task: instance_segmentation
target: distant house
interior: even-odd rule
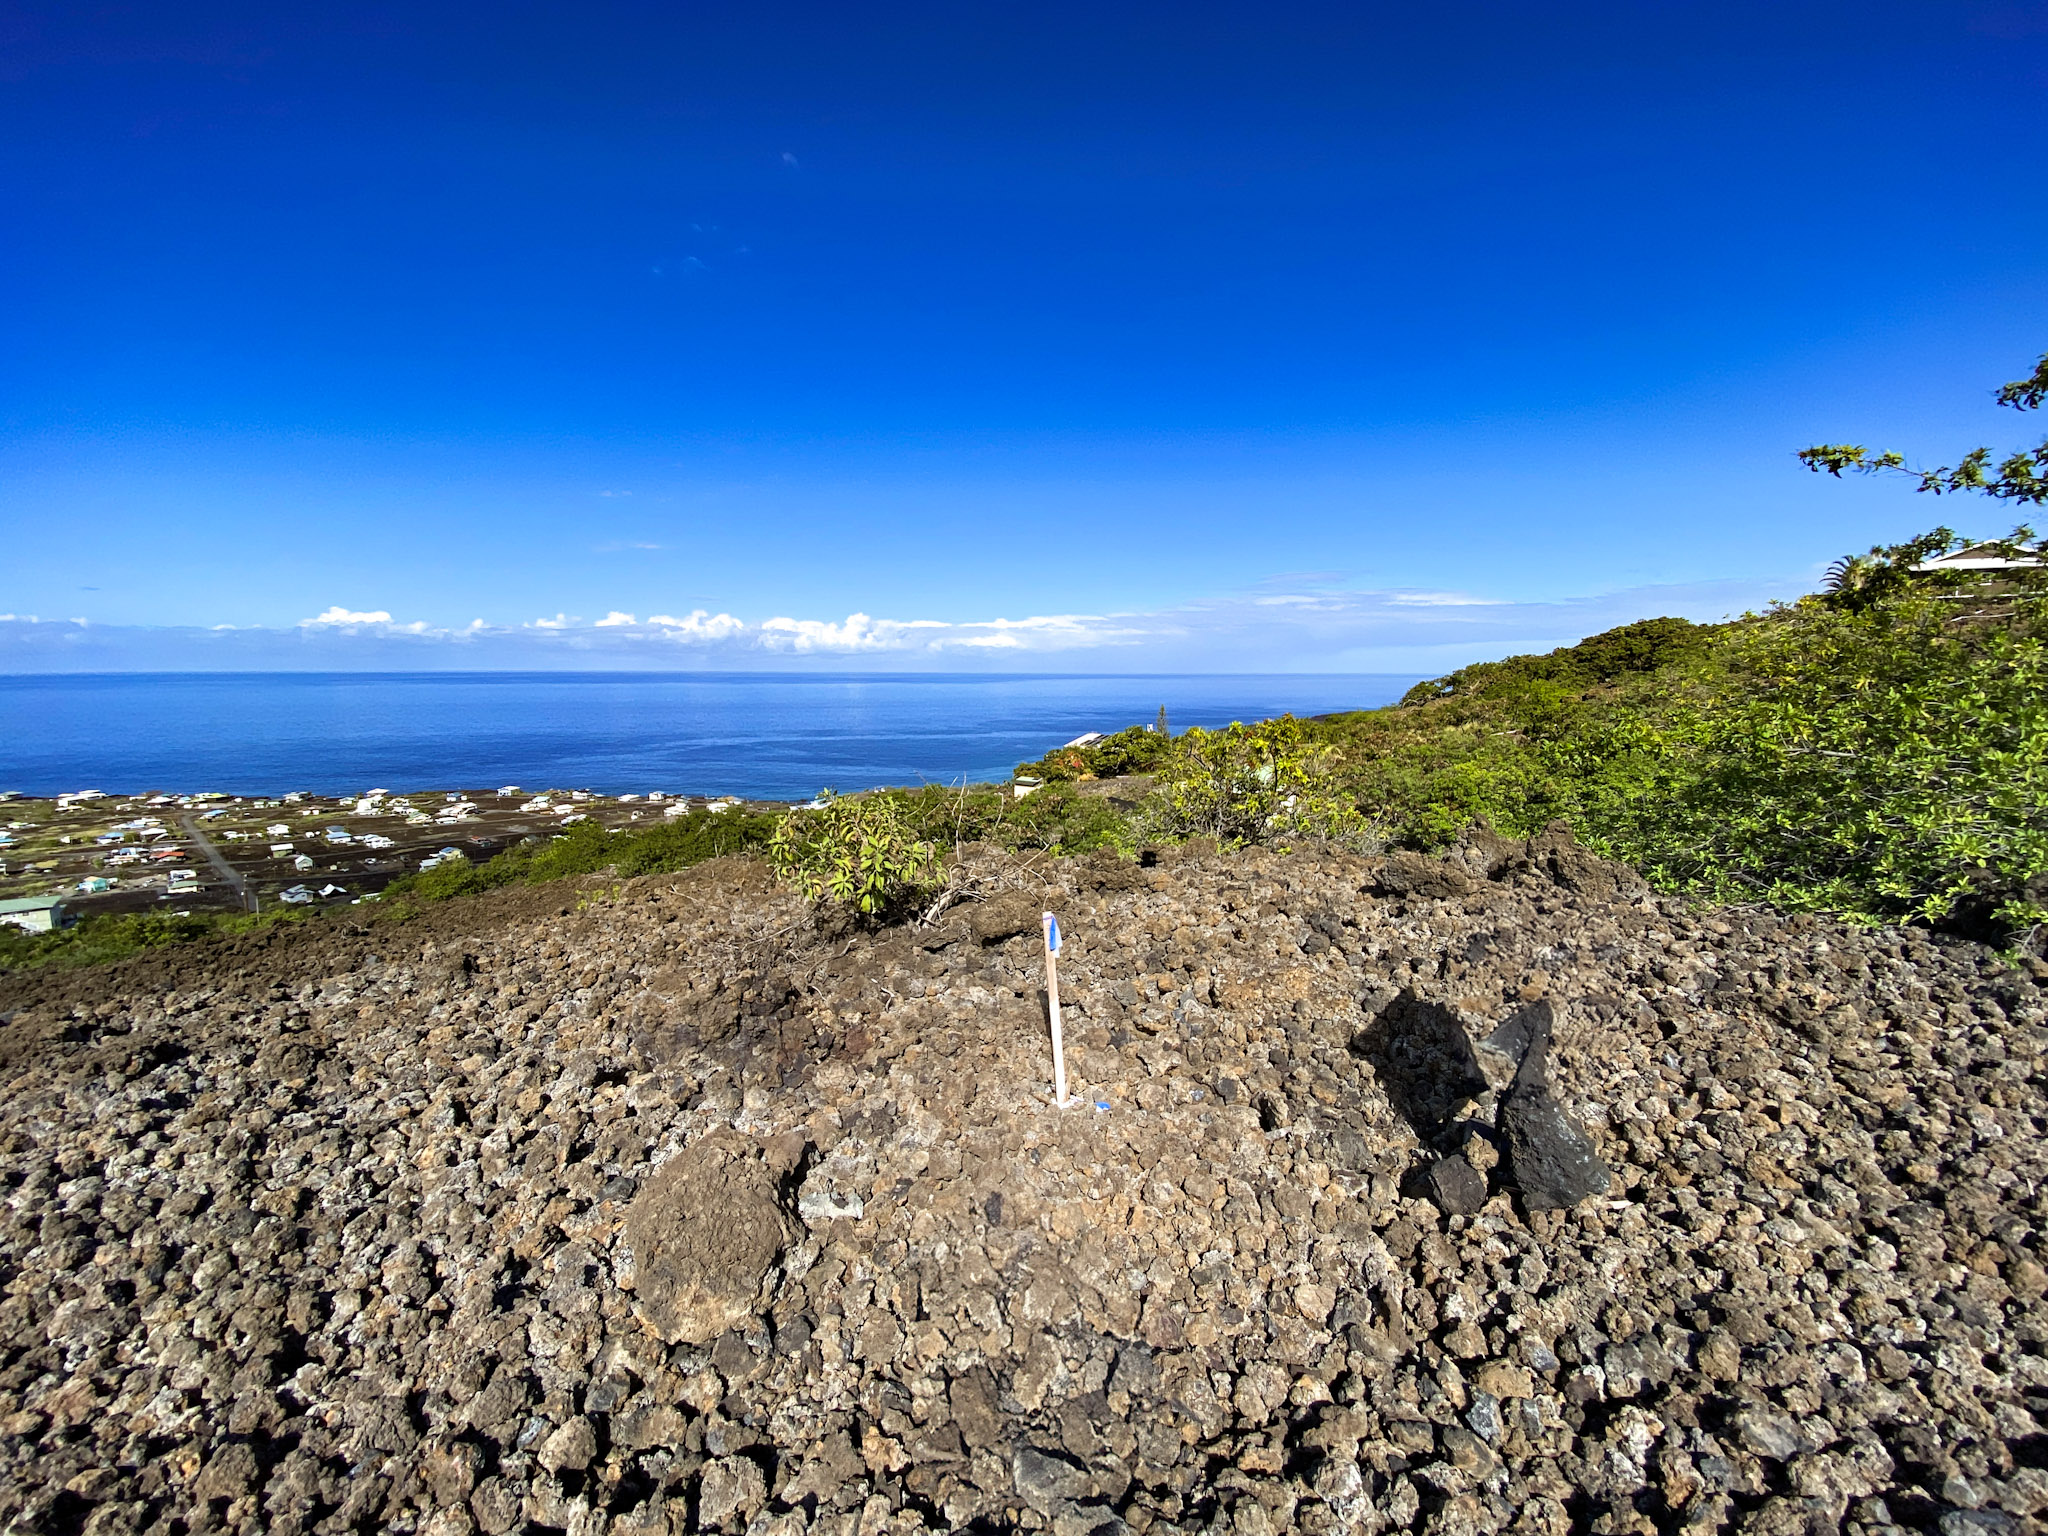
[[[2006,546],[1992,543],[1979,543],[1921,561],[1912,567],[1913,571],[1923,573],[1950,571],[1997,571],[2041,568],[2048,563],[2038,556],[2016,556],[2005,553]]]
[[[44,896],[0,900],[0,923],[7,923],[32,933],[50,932],[72,926],[77,918],[65,908],[62,897]]]
[[[293,859],[294,869],[303,872],[312,870],[315,866],[314,861],[309,855],[301,854]]]
[[[102,893],[111,890],[114,884],[111,879],[101,876],[91,876],[80,881],[76,888],[79,892],[90,894]]]
[[[1089,731],[1065,744],[1062,750],[1086,748],[1106,739],[1105,733],[1098,731]]]

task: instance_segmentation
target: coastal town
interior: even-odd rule
[[[34,933],[71,926],[82,918],[152,911],[184,913],[256,912],[278,906],[328,907],[372,900],[396,878],[460,857],[479,862],[527,839],[550,839],[578,823],[594,822],[611,831],[699,812],[725,813],[755,804],[738,798],[653,792],[607,795],[584,789],[529,790],[507,785],[486,789],[396,792],[376,787],[351,796],[292,792],[271,796],[234,796],[220,792],[119,794],[87,788],[46,798],[0,792],[0,921]]]

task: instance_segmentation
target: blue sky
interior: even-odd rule
[[[1659,611],[1709,618],[1801,589],[1832,556],[1944,520],[1991,529],[1999,511],[1808,476],[1790,455],[1820,439],[1896,446],[1930,461],[2031,438],[1989,395],[2048,348],[2048,6],[2032,0],[1938,4],[697,6],[691,5],[0,6],[0,331],[1,670],[210,665],[745,665],[1430,671]]]

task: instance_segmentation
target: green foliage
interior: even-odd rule
[[[1851,611],[1808,599],[1740,627],[1729,639],[1723,684],[1676,711],[1665,726],[1669,784],[1658,798],[1603,806],[1602,841],[1665,882],[1726,899],[1746,897],[1878,921],[1914,920],[2019,929],[2044,921],[2042,878],[2048,867],[2048,661],[2041,603],[2031,599],[2004,624],[1959,626],[1939,599],[1911,595]]]
[[[1147,803],[1148,819],[1168,837],[1208,836],[1227,848],[1299,836],[1377,846],[1376,833],[1328,777],[1329,754],[1312,738],[1311,726],[1289,715],[1254,725],[1235,723],[1218,732],[1194,728],[1175,740],[1171,754],[1160,764],[1155,788]]]
[[[0,970],[32,969],[47,965],[66,968],[106,963],[147,951],[216,934],[243,932],[275,924],[304,921],[308,913],[281,909],[257,914],[183,914],[155,911],[84,918],[71,928],[32,935],[10,925],[0,925]]]
[[[1925,470],[1908,469],[1904,456],[1896,451],[1872,453],[1860,444],[1822,444],[1799,451],[1798,457],[1811,470],[1839,477],[1846,471],[1865,473],[1900,472],[1918,480],[1917,491],[1938,495],[1965,492],[2033,504],[2048,504],[2048,438],[2034,449],[2017,451],[2000,463],[1995,471],[1987,472],[1992,450],[1983,446],[1972,450],[1954,466]],[[2048,395],[2048,355],[2042,357],[2031,377],[2005,384],[1994,394],[1998,404],[2024,411],[2039,408]]]
[[[810,901],[830,898],[850,905],[866,917],[879,917],[923,896],[943,878],[937,846],[917,836],[897,796],[885,794],[843,798],[827,793],[818,809],[795,807],[777,822],[767,844],[769,857],[778,874]]]
[[[1417,684],[1401,701],[1405,706],[1452,695],[1506,697],[1514,693],[1558,703],[1573,693],[1631,675],[1654,672],[1705,649],[1711,629],[1676,617],[1660,617],[1627,624],[1546,654],[1518,656],[1464,667],[1446,677]]]
[[[1899,544],[1872,547],[1865,555],[1845,556],[1830,565],[1824,594],[1828,605],[1857,613],[1913,593],[1922,596],[1968,593],[1994,586],[2006,591],[2032,589],[2048,585],[2048,568],[2007,570],[1994,574],[1975,570],[1917,570],[1924,561],[1967,547],[1983,555],[2015,559],[2040,559],[2044,555],[2031,527],[2022,524],[2001,540],[1970,540],[1944,526]]]
[[[1043,851],[1058,855],[1079,855],[1107,848],[1130,854],[1135,852],[1130,825],[1116,804],[1102,794],[1078,788],[1071,782],[1051,782],[1021,801],[993,785],[924,788],[888,791],[916,835],[944,847],[982,841],[1018,852]]]
[[[676,871],[718,856],[765,848],[776,818],[698,811],[642,829],[607,830],[596,821],[576,823],[554,839],[532,838],[478,865],[462,857],[392,882],[385,894],[438,901],[519,884],[532,884],[587,875],[610,869],[625,877]]]
[[[1038,761],[1018,764],[1018,774],[1041,778],[1049,784],[1089,779],[1127,776],[1152,771],[1173,752],[1173,738],[1158,727],[1134,726],[1104,738],[1085,748],[1059,748]],[[1162,708],[1160,718],[1163,723],[1166,711]]]
[[[1888,576],[1958,542],[1947,529],[1884,551],[1854,594],[1811,598],[1727,625],[1665,627],[1663,643],[1617,645],[1604,636],[1554,654],[1474,667],[1412,692],[1401,707],[1342,718],[1331,727],[1349,792],[1406,844],[1439,847],[1480,816],[1516,837],[1563,817],[1592,848],[1633,863],[1658,886],[1718,899],[1756,899],[1873,922],[1921,921],[2010,933],[2041,921],[2048,857],[2048,678],[2042,650],[2048,599],[2021,591],[1992,613],[1959,611],[1942,582]],[[1638,671],[1613,662],[1634,655],[1654,664]]]

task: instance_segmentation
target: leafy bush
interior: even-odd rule
[[[1666,882],[1724,898],[1746,897],[1878,921],[1913,920],[2023,930],[2048,919],[2048,657],[2040,601],[2024,602],[2004,624],[1956,625],[1953,607],[1936,597],[1911,595],[1849,610],[1809,598],[1742,626],[1729,639],[1722,682],[1672,715],[1667,730],[1668,783],[1665,794],[1602,805],[1593,820],[1604,842]]]
[[[1875,582],[1850,603],[1816,596],[1726,625],[1668,628],[1644,648],[1582,644],[1551,656],[1465,669],[1392,709],[1349,716],[1332,727],[1343,782],[1362,806],[1411,846],[1442,846],[1480,816],[1508,835],[1528,835],[1556,817],[1570,821],[1587,845],[1634,864],[1659,887],[1720,899],[1758,899],[1868,922],[1940,922],[1989,935],[2027,929],[2048,914],[2048,668],[2042,652],[2048,601],[2018,590],[1992,615],[1959,609],[1948,580]],[[1608,682],[1579,687],[1606,666]]]
[[[1057,749],[1035,762],[1019,763],[1018,774],[1039,778],[1051,784],[1097,777],[1118,777],[1152,771],[1172,753],[1174,739],[1159,726],[1133,726],[1086,747]]]
[[[1173,752],[1159,765],[1157,783],[1146,807],[1152,824],[1169,837],[1208,836],[1227,848],[1292,836],[1377,845],[1380,839],[1328,776],[1330,753],[1312,738],[1311,727],[1289,715],[1254,725],[1235,723],[1219,732],[1194,728],[1175,740]]]
[[[817,809],[795,807],[777,822],[768,843],[768,855],[778,874],[809,900],[832,899],[849,904],[866,917],[877,917],[917,899],[939,883],[943,869],[936,845],[915,835],[897,796],[885,794],[846,798],[828,795]]]

